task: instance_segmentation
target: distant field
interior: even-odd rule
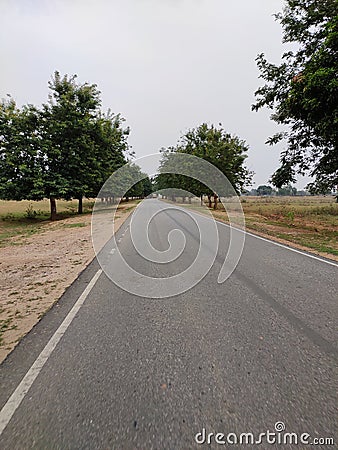
[[[252,230],[264,233],[314,250],[318,252],[325,253],[338,256],[338,205],[333,196],[311,196],[299,197],[241,197],[242,205],[246,221],[246,227]],[[215,216],[224,219],[225,214],[221,212],[222,207],[218,210],[214,212]]]
[[[338,204],[333,196],[305,196],[303,197],[293,196],[291,197],[242,197],[242,205],[246,213],[256,213],[262,215],[272,215],[285,216],[289,217],[288,214],[293,213],[298,217],[305,217],[322,215],[331,216],[338,216]]]
[[[26,237],[36,233],[42,230],[48,222],[50,214],[49,209],[49,200],[44,200],[35,202],[31,201],[8,201],[0,200],[0,246],[4,246],[11,242],[11,238],[21,236]],[[57,203],[57,210],[59,218],[62,219],[73,216],[77,211],[78,201],[69,201],[59,200]],[[84,214],[91,212],[94,202],[93,200],[83,200],[83,208]]]
[[[46,199],[41,201],[30,201],[26,200],[20,201],[8,201],[0,200],[0,219],[23,218],[35,213],[36,218],[46,219],[49,217],[50,205],[49,200]],[[63,215],[72,214],[76,213],[78,205],[78,201],[73,201],[57,200],[57,212]],[[83,207],[85,212],[92,208],[94,201],[92,200],[83,200]]]

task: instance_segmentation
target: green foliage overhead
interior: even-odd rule
[[[258,89],[255,93],[257,100],[253,107],[254,111],[266,106],[273,111],[271,118],[279,124],[287,126],[288,131],[278,133],[267,140],[268,144],[275,144],[283,139],[287,140],[287,148],[281,153],[281,165],[272,177],[273,184],[278,187],[294,181],[297,173],[314,176],[314,182],[309,185],[310,191],[319,193],[338,186],[338,12],[338,0],[287,0],[283,12],[275,16],[282,26],[284,43],[291,43],[298,48],[283,54],[281,64],[277,65],[268,62],[263,53],[256,57],[261,76],[266,84]]]

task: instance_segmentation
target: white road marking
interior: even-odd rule
[[[243,232],[258,239],[260,239],[267,242],[294,252],[325,263],[338,267],[338,264],[332,261],[326,260],[316,256],[299,250],[268,239],[251,233],[246,231],[241,230],[237,228],[235,229],[242,232]],[[225,224],[223,224],[228,226],[229,228],[229,225]],[[221,224],[222,222],[217,221]]]
[[[121,235],[120,241],[123,237],[124,237],[128,230],[129,226],[129,224],[125,229]]]
[[[235,227],[231,227],[227,224],[218,220],[215,221],[217,222],[228,227],[228,228],[232,228],[238,231],[259,239],[283,248],[308,257],[328,264],[333,266],[338,267],[338,264],[332,261],[325,260],[321,258],[316,256],[299,250],[277,242],[260,236],[243,230]]]
[[[110,254],[112,254],[112,256],[115,252],[116,250],[114,247],[112,250],[111,248]]]
[[[64,320],[39,355],[22,380],[4,406],[0,412],[0,435],[1,435],[17,409],[26,395],[47,361],[49,357],[57,345],[76,315],[100,276],[103,269],[99,269],[93,277]]]

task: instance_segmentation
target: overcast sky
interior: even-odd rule
[[[80,82],[96,83],[102,93],[103,107],[122,114],[131,129],[130,141],[137,157],[157,152],[160,148],[175,144],[183,132],[204,122],[217,124],[221,122],[226,130],[246,140],[250,148],[247,164],[255,173],[254,185],[264,184],[278,166],[280,148],[265,146],[266,138],[279,128],[269,119],[270,111],[251,112],[254,91],[262,84],[254,58],[263,51],[271,62],[279,62],[283,50],[280,25],[271,16],[282,9],[283,0],[57,0],[0,0],[0,57],[2,61],[0,75],[0,98],[9,93],[21,104],[27,103],[40,104],[47,100],[47,83],[55,69],[64,74],[77,74]],[[299,179],[297,186],[303,188],[308,179]]]

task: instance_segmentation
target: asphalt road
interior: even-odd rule
[[[256,437],[267,430],[275,432],[275,422],[283,422],[288,433],[309,433],[309,443],[315,438],[334,438],[337,445],[337,266],[247,234],[242,259],[233,274],[221,285],[216,281],[225,256],[229,239],[229,228],[219,223],[220,248],[210,273],[192,289],[174,297],[162,299],[143,298],[129,293],[116,286],[101,270],[96,260],[85,270],[59,301],[21,342],[0,367],[0,406],[6,412],[1,415],[3,430],[0,439],[0,449],[172,449],[219,448],[213,435],[210,444],[196,444],[195,435],[205,429],[207,433],[253,433]],[[186,249],[174,262],[166,264],[147,262],[134,249],[130,236],[129,218],[116,235],[120,238],[119,249],[127,261],[138,271],[152,277],[172,276],[185,270],[195,258],[199,244],[198,228],[184,212],[171,209],[156,215],[149,228],[151,243],[161,252],[168,248],[168,233],[174,228],[182,230],[186,238]],[[166,204],[157,200],[145,200],[141,207],[145,213],[166,208]],[[307,445],[269,444],[263,439],[258,448],[307,448]],[[202,226],[208,219],[195,214],[196,223]],[[74,317],[62,326],[58,336],[54,334],[66,317]],[[201,252],[208,252],[208,242],[201,243]],[[255,448],[251,445],[238,444],[235,448]],[[335,448],[322,443],[314,448]],[[47,344],[46,352],[35,362]],[[26,384],[20,382],[27,373]]]

